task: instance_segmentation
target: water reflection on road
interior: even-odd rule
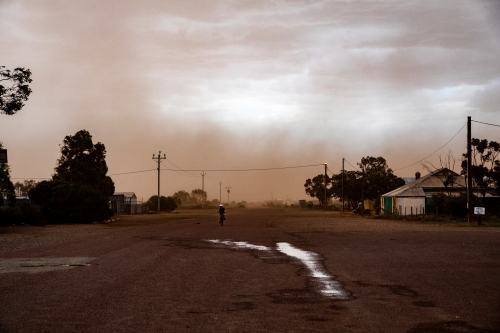
[[[214,244],[224,245],[234,249],[247,250],[254,250],[272,252],[278,252],[299,260],[309,271],[309,276],[321,285],[319,292],[325,297],[337,299],[349,299],[349,294],[338,281],[335,280],[333,276],[328,273],[324,267],[318,254],[313,252],[299,249],[288,243],[284,242],[277,243],[275,248],[251,244],[247,242],[240,241],[220,240],[206,240]]]

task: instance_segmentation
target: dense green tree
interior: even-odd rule
[[[54,223],[86,223],[105,220],[111,216],[112,212],[109,206],[109,200],[108,196],[114,194],[114,184],[110,177],[106,175],[108,169],[105,161],[106,151],[102,143],[93,144],[91,135],[87,130],[81,130],[73,136],[66,136],[61,149],[62,157],[57,161],[56,172],[51,181],[43,181],[28,192],[30,198],[34,203],[42,206],[42,212],[49,221]]]
[[[500,196],[500,160],[496,160],[495,163],[495,165],[491,173],[491,179],[493,183],[493,185],[496,191],[498,196]]]
[[[471,141],[472,152],[471,153],[472,157],[470,173],[474,184],[473,186],[480,189],[482,197],[484,198],[489,187],[495,187],[496,191],[500,193],[499,185],[500,179],[500,162],[497,158],[500,153],[500,144],[494,141],[489,141],[485,139],[481,140],[474,137]],[[461,166],[463,175],[467,175],[467,154],[464,152]]]
[[[61,149],[62,157],[57,161],[56,172],[52,180],[61,180],[70,183],[80,184],[90,186],[106,196],[112,195],[115,190],[114,183],[111,178],[107,176],[108,168],[105,160],[106,154],[106,150],[104,144],[100,143],[93,144],[92,137],[88,131],[84,130],[80,130],[73,136],[66,136],[63,142]]]
[[[45,217],[52,223],[89,223],[104,220],[112,216],[112,212],[109,206],[109,198],[99,191],[87,185],[76,183],[70,183],[60,180],[41,181],[34,189],[29,191],[29,195],[32,202],[42,207],[42,211]]]
[[[354,171],[345,171],[343,179],[343,187],[342,184],[342,171],[338,174],[333,175],[331,179],[332,181],[332,196],[342,201],[342,192],[344,196],[344,201],[345,205],[348,210],[355,209],[362,200],[362,181],[360,176],[358,172]]]
[[[381,195],[391,191],[405,184],[404,180],[394,175],[392,169],[389,168],[386,161],[383,157],[374,157],[368,156],[362,158],[359,164],[360,171],[344,171],[343,182],[343,189],[344,199],[347,204],[348,209],[355,209],[362,198],[373,200],[378,199]],[[318,198],[323,205],[325,201],[325,175],[320,174],[312,179],[307,179],[304,185],[306,193],[312,197]],[[327,176],[327,200],[333,197],[342,200],[342,171],[338,174],[334,174],[331,178]]]
[[[160,211],[164,211],[169,212],[175,210],[178,206],[174,198],[170,196],[166,197],[164,196],[160,196]],[[150,197],[146,203],[146,205],[149,209],[153,211],[157,211],[158,207],[158,195],[154,195]]]
[[[19,111],[24,106],[23,102],[27,100],[32,91],[28,84],[32,82],[31,75],[31,71],[28,69],[20,68],[16,68],[12,71],[5,69],[5,66],[0,66],[0,82],[10,82],[11,86],[5,86],[0,83],[0,114],[12,115]]]
[[[0,163],[0,206],[4,204],[4,198],[10,203],[14,203],[16,199],[14,186],[11,180],[10,175],[10,169],[8,164],[4,163]],[[0,142],[0,149],[4,148],[2,142]]]
[[[331,181],[330,177],[326,174],[326,198],[325,195],[325,174],[320,174],[311,179],[307,179],[304,185],[306,194],[314,198],[315,196],[320,202],[320,204],[324,206],[327,202],[332,196],[333,194],[331,186]]]
[[[362,182],[363,196],[365,199],[374,200],[378,198],[383,194],[387,193],[399,187],[403,186],[405,182],[402,178],[398,178],[388,166],[386,160],[382,157],[376,157],[368,156],[362,158],[360,163],[357,163],[360,168],[359,174]]]

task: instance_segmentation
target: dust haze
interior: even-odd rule
[[[87,1],[76,2],[4,0],[0,2],[0,64],[8,68],[25,67],[33,72],[32,93],[24,108],[15,116],[0,116],[0,139],[8,150],[12,177],[16,180],[50,177],[60,155],[59,147],[64,137],[84,128],[107,147],[107,163],[117,191],[130,191],[145,199],[157,192],[156,164],[151,156],[161,150],[168,159],[161,164],[164,169],[207,170],[204,185],[210,199],[218,199],[221,187],[223,201],[227,200],[226,186],[231,187],[230,201],[306,198],[303,187],[305,180],[323,172],[323,166],[280,170],[239,172],[208,171],[300,166],[327,163],[330,172],[340,172],[342,156],[355,166],[363,156],[383,156],[398,176],[411,176],[423,168],[418,164],[405,167],[426,157],[435,162],[437,155],[453,151],[457,158],[465,151],[467,115],[478,121],[499,124],[500,68],[500,3],[492,1],[422,1],[353,3],[341,1],[270,2],[266,1],[229,1],[225,2],[187,1],[147,1],[143,2]],[[161,174],[161,193],[167,195],[202,187],[201,171],[179,171],[163,170]],[[497,128],[473,123],[473,136],[499,141],[500,133]]]

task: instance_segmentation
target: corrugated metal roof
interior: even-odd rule
[[[432,189],[442,188],[443,192],[447,189],[443,184],[447,172],[451,173],[455,175],[455,183],[452,188],[465,188],[466,183],[464,177],[450,170],[445,168],[441,168],[422,177],[414,181],[385,194],[381,195],[384,197],[421,197],[425,196],[425,189],[428,188],[434,188]]]
[[[136,196],[134,192],[116,192],[112,195],[123,195],[127,198],[137,197]]]
[[[405,181],[405,185],[414,181],[415,181],[416,178],[414,177],[399,177],[401,178]]]

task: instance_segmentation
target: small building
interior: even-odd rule
[[[452,195],[458,195],[466,192],[466,181],[464,177],[446,168],[441,168],[420,178],[420,173],[416,173],[415,180],[381,196],[381,206],[384,211],[400,215],[417,215],[424,214],[430,211],[432,196],[439,193],[446,193]],[[445,187],[443,182],[451,175],[454,179],[453,183]]]
[[[19,206],[26,203],[31,203],[30,199],[28,197],[20,196],[16,196],[16,199],[14,203],[12,204],[15,206]],[[0,204],[0,208],[1,207],[5,206],[6,207],[11,205],[12,203],[5,197],[6,198],[1,198],[0,196],[0,202],[3,202],[3,204]],[[2,199],[4,200],[1,200]]]
[[[145,213],[144,208],[142,202],[138,201],[136,196],[134,192],[116,192],[111,196],[109,197],[110,203],[110,207],[115,214],[136,214]]]

